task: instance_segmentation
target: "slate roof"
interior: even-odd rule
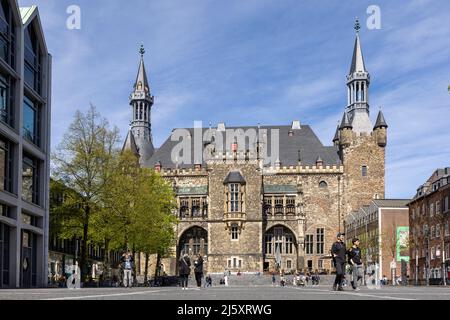
[[[379,207],[383,207],[400,208],[406,208],[408,203],[412,200],[406,199],[377,199],[372,201]]]
[[[324,146],[309,125],[302,125],[300,130],[292,130],[292,126],[261,126],[260,130],[267,129],[267,154],[271,156],[271,148],[272,130],[279,130],[279,159],[282,166],[294,166],[298,165],[299,149],[302,165],[307,165],[314,166],[318,157],[322,157],[324,166],[342,165],[338,153],[338,148],[334,146]],[[175,146],[181,142],[177,141],[171,141],[170,135],[168,138],[145,164],[146,167],[153,167],[158,161],[161,162],[163,168],[176,168],[176,163],[171,158],[172,151]],[[178,168],[182,169],[189,168],[193,168],[195,162],[194,159],[194,128],[185,128],[191,137],[190,141],[191,147],[191,164],[185,164],[179,163]],[[252,129],[258,133],[258,126],[248,126],[246,127],[227,127],[226,130],[230,129],[235,130],[239,129],[246,130]],[[216,151],[225,149],[230,152],[232,141],[226,146],[218,146],[218,139],[216,139]],[[208,129],[209,128],[202,128],[203,136]],[[223,139],[226,140],[226,134],[222,132]],[[289,137],[289,131],[293,131],[293,135]],[[212,129],[217,134],[221,133],[215,129]],[[225,140],[224,144],[229,142]],[[203,161],[202,165],[206,164]]]
[[[385,119],[383,114],[381,110],[378,115],[374,129],[381,128],[388,128],[388,126]]]
[[[242,184],[246,184],[246,181],[239,171],[231,171],[228,175],[224,181],[224,184],[237,183]]]

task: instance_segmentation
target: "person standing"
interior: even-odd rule
[[[190,270],[191,264],[190,260],[189,255],[185,254],[180,258],[179,263],[179,273],[182,289],[183,290],[187,290],[188,288],[188,278],[190,274],[191,268]]]
[[[227,288],[229,285],[229,277],[230,271],[226,271],[224,275],[224,284]]]
[[[348,261],[351,266],[351,270],[352,276],[351,284],[353,288],[355,291],[359,291],[358,284],[358,280],[359,282],[362,278],[362,270],[361,251],[359,247],[361,241],[357,238],[353,238],[352,241],[353,246],[349,249],[348,254],[349,261],[348,259]]]
[[[199,253],[198,256],[196,260],[194,262],[194,271],[198,290],[199,289],[201,288],[201,283],[203,275],[203,263],[204,261],[201,255]]]
[[[124,287],[128,287],[131,288],[132,286],[132,274],[134,259],[130,251],[128,251],[122,255],[121,262],[122,267],[124,276],[123,281]]]
[[[345,234],[343,233],[337,233],[337,241],[333,245],[331,249],[332,258],[335,264],[336,272],[336,276],[335,281],[333,286],[333,290],[338,291],[343,291],[342,282],[345,272],[345,263],[347,250],[344,242],[344,238]]]

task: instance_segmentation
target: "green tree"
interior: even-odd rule
[[[119,133],[117,128],[110,129],[108,122],[96,110],[92,104],[86,114],[77,111],[74,120],[68,129],[62,141],[52,156],[53,163],[52,176],[78,195],[71,204],[80,208],[80,210],[73,212],[70,225],[64,225],[65,233],[72,227],[75,233],[81,228],[81,257],[80,262],[82,279],[85,280],[88,273],[87,262],[87,247],[90,240],[90,234],[96,234],[90,228],[92,218],[101,210],[103,201],[103,190],[111,177],[109,169],[116,153],[116,148],[119,138]]]
[[[104,208],[95,220],[98,240],[103,240],[107,253],[110,249],[131,250],[135,253],[145,253],[147,262],[145,273],[145,282],[147,279],[148,270],[147,268],[149,254],[168,255],[170,248],[174,245],[176,217],[171,213],[175,206],[175,198],[172,188],[153,170],[141,168],[135,155],[129,151],[124,151],[118,156],[112,169],[111,177],[104,189]]]

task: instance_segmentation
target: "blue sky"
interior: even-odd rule
[[[152,1],[144,0],[18,0],[21,6],[38,4],[49,49],[53,56],[52,146],[59,143],[76,110],[86,111],[91,101],[111,123],[119,127],[124,138],[131,118],[131,108],[127,102],[136,75],[139,59],[138,49],[142,42],[146,48],[146,65],[153,94],[156,100],[152,115],[155,146],[161,145],[173,128],[192,127],[195,120],[202,120],[205,125],[225,121],[227,125],[290,124],[294,119],[310,125],[325,145],[330,145],[338,121],[341,117],[346,103],[345,77],[349,70],[354,42],[354,20],[357,15],[362,22],[361,39],[366,65],[371,75],[371,116],[373,123],[381,105],[389,126],[389,144],[387,148],[386,196],[392,198],[409,198],[437,167],[450,166],[450,95],[447,91],[450,81],[450,24],[448,20],[450,2],[425,0],[405,1],[315,1],[283,0],[279,1],[247,0],[214,1],[208,0]],[[370,30],[366,28],[367,7],[374,4],[381,8],[381,30]],[[81,8],[81,30],[66,29],[67,7],[74,4]]]

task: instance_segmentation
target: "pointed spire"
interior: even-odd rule
[[[137,147],[134,136],[131,130],[128,133],[123,146],[122,151],[123,152],[127,150],[131,151],[132,153],[138,157],[140,156],[139,153],[138,147]]]
[[[143,45],[141,45],[139,52],[141,54],[141,58],[138,72],[136,80],[134,86],[134,90],[137,91],[144,91],[149,94],[150,89],[146,72],[145,68],[144,59],[145,49]]]
[[[341,130],[346,128],[351,129],[353,128],[351,124],[350,123],[347,112],[344,112],[343,118],[341,122],[340,128]]]
[[[350,75],[354,73],[355,72],[367,72],[365,65],[363,56],[361,46],[359,35],[359,32],[361,28],[360,25],[358,18],[357,17],[355,25],[356,35],[355,44],[353,54],[352,62],[350,71]]]
[[[335,134],[335,135],[332,142],[334,143],[338,141],[339,141],[339,134],[340,124],[338,124],[337,127]]]
[[[388,126],[385,119],[383,114],[381,110],[380,110],[378,115],[376,123],[374,129],[381,128],[388,128]]]

